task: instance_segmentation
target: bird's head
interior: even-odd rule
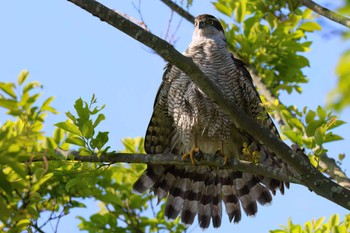
[[[211,15],[206,14],[202,14],[202,15],[197,16],[195,20],[195,26],[193,34],[193,39],[199,39],[208,38],[215,39],[220,38],[225,40],[225,36],[223,28],[221,24],[218,19]]]

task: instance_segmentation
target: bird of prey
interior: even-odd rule
[[[154,105],[154,110],[145,137],[145,149],[148,154],[171,153],[181,156],[185,159],[189,157],[194,164],[182,166],[178,165],[149,165],[133,186],[133,191],[143,193],[148,190],[153,191],[159,201],[166,197],[165,218],[174,219],[180,215],[183,223],[189,225],[193,223],[196,216],[200,227],[204,229],[208,228],[211,221],[215,228],[220,227],[222,218],[223,204],[230,221],[239,222],[242,214],[241,208],[248,215],[255,215],[257,211],[257,203],[263,205],[271,202],[272,196],[278,189],[283,194],[286,183],[270,178],[223,168],[195,165],[196,155],[202,153],[213,154],[225,157],[225,161],[230,158],[252,161],[275,168],[287,167],[278,157],[246,132],[240,129],[230,119],[202,90],[195,85],[187,75],[175,66],[168,63]],[[191,60],[220,88],[225,97],[233,101],[250,117],[254,119],[278,138],[279,136],[277,129],[262,104],[258,93],[253,84],[252,79],[243,62],[235,58],[227,48],[227,44],[223,28],[218,19],[208,14],[196,16],[194,30],[191,43],[183,54],[193,59]]]

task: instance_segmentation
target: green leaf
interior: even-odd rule
[[[315,120],[316,114],[314,111],[311,110],[310,109],[306,115],[305,120],[307,124],[309,124],[313,121]]]
[[[338,214],[333,214],[329,219],[328,223],[329,223],[331,227],[334,226],[335,226],[339,225],[340,219]]]
[[[320,228],[325,219],[325,217],[321,217],[323,218],[319,218],[314,224],[314,228],[315,230]]]
[[[237,17],[236,17],[238,22],[241,23],[243,22],[246,14],[246,8],[247,0],[241,0],[239,6],[237,10]]]
[[[317,114],[320,120],[324,121],[326,117],[326,111],[320,106],[318,106],[317,109]]]
[[[68,112],[65,113],[67,117],[75,123],[77,122],[77,120],[75,116],[68,111]]]
[[[314,136],[316,129],[320,127],[322,124],[323,123],[319,120],[315,120],[311,122],[307,125],[306,130],[306,132],[307,136],[312,137],[310,136]]]
[[[50,106],[51,102],[53,101],[54,97],[48,97],[50,98],[46,99],[40,108],[40,111],[48,111],[56,114],[57,113],[58,113],[54,108]]]
[[[8,83],[0,82],[0,89],[13,98],[16,99],[17,97],[14,90],[15,86],[15,84],[13,83]],[[0,99],[1,101],[1,97]]]
[[[76,110],[79,117],[80,119],[81,117],[81,122],[83,123],[89,119],[89,109],[87,103],[85,102],[80,98],[77,100],[76,101],[74,107]]]
[[[306,8],[303,13],[302,15],[302,19],[306,19],[309,18],[312,12],[313,11],[308,8]]]
[[[318,127],[320,128],[317,128],[314,135],[315,139],[317,145],[322,145],[324,142],[326,137],[325,135],[325,131],[322,127]]]
[[[58,122],[60,123],[56,123],[55,126],[71,133],[77,135],[82,136],[81,133],[77,127],[73,124],[69,122]]]
[[[322,30],[322,28],[318,23],[314,22],[305,22],[301,24],[299,28],[300,29],[307,31],[311,31],[310,32],[317,30]]]
[[[109,138],[108,136],[109,132],[99,132],[96,138],[91,140],[90,146],[91,144],[92,148],[96,148],[100,150],[104,145],[108,142]]]
[[[30,82],[26,85],[24,87],[22,93],[23,91],[23,94],[27,93],[31,90],[35,88],[39,87],[43,88],[42,87],[41,83],[36,81],[31,81],[33,82]]]
[[[85,138],[89,139],[93,136],[94,132],[94,128],[91,120],[86,121],[83,125],[82,129],[82,133]]]
[[[6,99],[1,99],[0,97],[0,107],[2,107],[15,112],[12,112],[12,115],[16,115],[16,116],[20,114],[20,112],[16,111],[18,108],[18,102],[16,100]],[[16,112],[18,114],[13,114]]]
[[[102,121],[106,119],[104,115],[103,114],[99,114],[93,125],[93,128],[96,128],[98,124]]]
[[[328,132],[326,135],[324,143],[329,142],[337,141],[341,140],[345,139],[344,138],[336,134],[331,133],[333,132]]]
[[[74,136],[70,136],[72,137],[68,137],[65,141],[66,143],[73,144],[78,146],[85,147],[86,145],[84,140],[80,137]]]
[[[29,72],[26,70],[22,70],[18,77],[18,81],[17,79],[18,85],[22,85],[28,77],[29,76]]]
[[[70,189],[75,186],[82,182],[81,179],[77,178],[72,178],[74,179],[70,179],[65,186],[65,189],[68,193]]]
[[[217,10],[225,15],[229,16],[229,18],[232,14],[232,10],[229,6],[222,4],[224,3],[217,2],[213,2],[213,3]]]

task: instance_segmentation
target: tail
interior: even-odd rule
[[[189,225],[193,224],[195,217],[198,216],[198,223],[200,227],[204,229],[208,228],[211,222],[215,228],[220,227],[222,218],[222,205],[224,204],[230,221],[237,223],[241,220],[241,208],[249,216],[256,214],[258,209],[257,203],[262,205],[272,202],[272,197],[271,193],[275,193],[275,190],[283,186],[283,182],[269,179],[264,179],[248,173],[239,172],[228,169],[215,169],[204,166],[193,166],[149,165],[145,171],[136,182],[133,187],[133,190],[138,193],[143,193],[148,190],[153,191],[158,198],[158,202],[167,196],[165,211],[165,217],[169,219],[174,219],[181,215],[181,220],[184,224]]]

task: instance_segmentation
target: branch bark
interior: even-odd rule
[[[169,153],[165,154],[141,154],[119,153],[114,152],[103,154],[99,156],[95,154],[90,156],[81,156],[78,151],[67,151],[56,147],[55,153],[65,159],[69,159],[82,162],[118,163],[138,163],[151,164],[174,165],[192,165],[191,160],[183,160],[180,156]],[[273,168],[260,164],[256,164],[243,160],[229,159],[225,165],[222,157],[209,154],[203,154],[203,159],[196,162],[196,165],[201,165],[220,168],[229,168],[237,171],[248,172],[272,178],[291,183],[301,183],[302,178],[291,174],[285,169]],[[43,161],[40,157],[39,159],[35,159],[32,161]],[[48,160],[59,160],[56,158],[51,158]]]
[[[333,21],[343,25],[349,28],[350,28],[350,18],[348,18],[335,12],[328,9],[322,6],[311,0],[301,0],[302,5],[323,16]]]
[[[220,89],[195,65],[191,58],[186,57],[173,48],[170,44],[129,21],[115,12],[101,4],[93,0],[67,0],[73,3],[89,12],[101,20],[122,31],[133,38],[153,49],[162,57],[186,73],[197,86],[206,93],[207,96],[220,106],[224,113],[227,114],[237,127],[247,132],[275,153],[299,174],[303,179],[302,184],[319,195],[345,208],[350,210],[350,191],[332,181],[332,180],[326,177],[310,164],[308,157],[302,154],[296,153],[287,145],[274,136],[254,120],[248,116],[238,108],[236,104],[223,96]]]

